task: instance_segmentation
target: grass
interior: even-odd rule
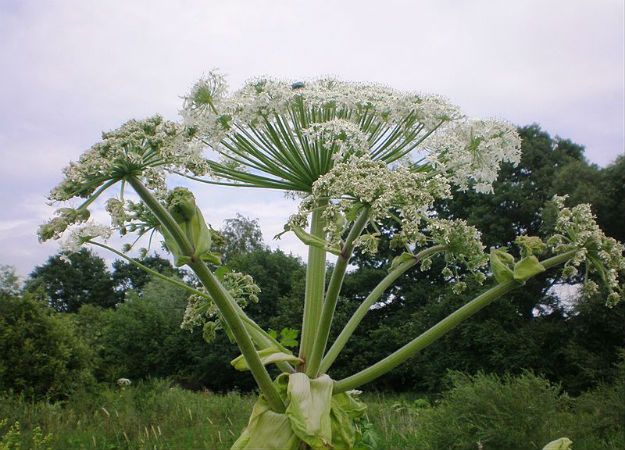
[[[364,396],[380,449],[427,450],[469,449],[502,450],[504,441],[506,450],[542,448],[547,438],[572,437],[575,450],[598,450],[620,448],[623,429],[622,390],[606,389],[585,395],[574,401],[543,380],[530,374],[516,379],[499,379],[491,376],[461,377],[454,388],[433,406],[414,395],[369,394]],[[228,449],[245,426],[254,400],[252,395],[194,392],[171,386],[166,381],[154,380],[124,388],[108,387],[97,392],[79,394],[62,403],[30,402],[19,396],[11,395],[0,396],[0,450],[15,450],[15,442],[21,442],[21,449],[49,450],[47,449],[191,449]],[[19,435],[11,434],[8,428],[17,422],[21,425]],[[48,442],[44,439],[49,433],[49,444],[35,446],[35,441]],[[520,437],[512,442],[508,440],[515,434]],[[545,415],[537,408],[545,408]]]

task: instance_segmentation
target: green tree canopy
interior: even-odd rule
[[[32,292],[41,291],[49,305],[58,312],[76,312],[82,305],[89,304],[105,307],[112,307],[118,302],[115,294],[113,281],[109,272],[106,267],[104,260],[84,248],[78,252],[69,254],[58,254],[50,257],[45,264],[35,267],[26,284],[26,289]]]

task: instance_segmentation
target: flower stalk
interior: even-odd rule
[[[355,221],[342,247],[337,259],[327,290],[320,317],[313,347],[307,363],[306,372],[309,376],[314,377],[318,375],[320,364],[326,347],[335,310],[339,295],[345,275],[354,247],[354,242],[360,235],[368,223],[369,215],[369,207],[364,207]]]
[[[392,286],[395,281],[419,262],[423,259],[445,250],[445,245],[436,245],[420,252],[409,260],[404,262],[388,273],[380,283],[376,286],[353,314],[335,341],[322,360],[319,370],[322,373],[326,373],[332,365],[358,326],[370,309],[379,299],[388,288]]]
[[[326,259],[326,250],[316,246],[309,246],[308,251],[308,262],[306,272],[306,280],[304,308],[299,356],[304,362],[300,368],[301,371],[306,371],[307,362],[312,350],[315,340],[315,334],[318,328],[322,307],[323,298],[325,287]],[[310,234],[314,237],[324,239],[324,226],[323,209],[319,207],[312,212]]]
[[[387,373],[458,326],[463,322],[496,300],[523,284],[513,280],[497,284],[448,316],[413,340],[382,360],[363,370],[353,375],[336,382],[334,388],[335,393],[343,392],[354,389],[374,380]],[[570,251],[545,260],[540,263],[547,269],[565,263],[575,256],[576,251]]]
[[[272,409],[278,412],[284,411],[284,403],[280,397],[249,336],[235,306],[235,302],[202,260],[197,258],[193,258],[194,251],[193,247],[176,221],[165,208],[136,177],[131,176],[126,179],[158,219],[162,225],[173,238],[182,252],[192,258],[188,264],[200,280],[219,309],[225,321],[232,331],[238,346],[247,362],[251,372],[261,391]]]

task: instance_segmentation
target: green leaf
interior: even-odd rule
[[[257,352],[263,365],[266,365],[279,362],[285,362],[302,363],[301,359],[294,355],[272,347],[268,347]],[[242,354],[230,362],[236,370],[243,371],[249,370],[249,366]]]
[[[536,257],[532,255],[524,258],[515,264],[514,269],[513,276],[515,280],[519,282],[523,282],[532,277],[546,270]]]
[[[290,230],[294,232],[299,239],[305,244],[314,247],[323,249],[333,254],[338,255],[340,254],[340,249],[335,245],[331,245],[325,240],[310,234],[305,231],[300,227],[294,225],[290,225]]]
[[[289,376],[287,395],[288,403],[286,414],[289,419],[293,432],[314,450],[325,450],[332,447],[332,429],[330,416],[333,381],[329,376],[324,375],[312,380],[304,373],[294,373]]]
[[[491,270],[497,282],[502,283],[512,280],[514,277],[511,267],[514,262],[513,256],[506,252],[504,247],[500,249],[492,249],[490,255],[490,262]]]
[[[391,271],[396,268],[403,263],[411,260],[415,258],[415,255],[411,253],[407,252],[403,252],[402,254],[393,258],[389,271]]]
[[[564,437],[553,441],[549,443],[544,447],[543,446],[543,450],[572,450],[571,446],[573,442],[569,439],[565,437]]]
[[[280,337],[279,341],[283,346],[288,347],[295,347],[299,344],[297,339],[299,334],[299,330],[294,329],[290,328],[283,328],[280,332]]]
[[[231,450],[297,450],[300,442],[291,428],[290,421],[286,415],[271,411],[265,399],[262,396],[255,404],[248,424],[244,431],[231,448]]]
[[[332,445],[334,450],[349,450],[353,449],[357,441],[362,437],[354,421],[356,421],[364,416],[367,408],[365,404],[357,400],[348,393],[341,393],[332,396],[331,404]]]
[[[218,267],[214,272],[214,274],[219,280],[223,280],[225,275],[225,274],[229,273],[233,270],[226,266],[221,265],[223,266]]]

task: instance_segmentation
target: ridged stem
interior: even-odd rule
[[[354,389],[374,380],[390,371],[424,348],[428,346],[491,303],[522,284],[516,281],[512,280],[497,285],[483,293],[445,318],[422,334],[390,355],[366,369],[346,378],[336,382],[334,388],[334,394]],[[540,262],[547,269],[566,262],[576,254],[573,250]]]
[[[350,230],[335,264],[325,297],[312,351],[307,361],[306,372],[309,377],[313,378],[317,377],[323,354],[325,351],[336,306],[345,275],[354,247],[354,242],[360,235],[367,224],[369,217],[369,208],[364,207],[352,226]]]
[[[189,266],[199,278],[218,308],[224,320],[231,330],[240,349],[261,392],[265,397],[270,407],[277,412],[284,412],[285,406],[258,354],[241,318],[236,310],[238,306],[234,300],[211,271],[207,267],[204,262],[198,259],[192,258]],[[167,230],[176,242],[183,254],[192,257],[194,252],[192,244],[188,240],[180,227],[167,210],[136,177],[128,177],[127,181],[132,186],[139,196],[143,200],[160,222]]]
[[[326,250],[315,246],[308,246],[308,259],[306,271],[306,280],[304,308],[299,356],[304,362],[300,368],[302,371],[306,368],[308,358],[312,350],[316,336],[315,336],[322,309],[323,297],[325,286],[326,258]],[[321,239],[325,239],[323,208],[317,208],[312,212],[310,234]]]
[[[326,373],[334,362],[372,306],[376,303],[386,290],[402,275],[412,268],[421,260],[442,251],[446,248],[444,245],[437,245],[419,252],[411,259],[402,263],[388,273],[380,283],[376,286],[353,314],[335,341],[322,360],[319,370],[322,373]]]

